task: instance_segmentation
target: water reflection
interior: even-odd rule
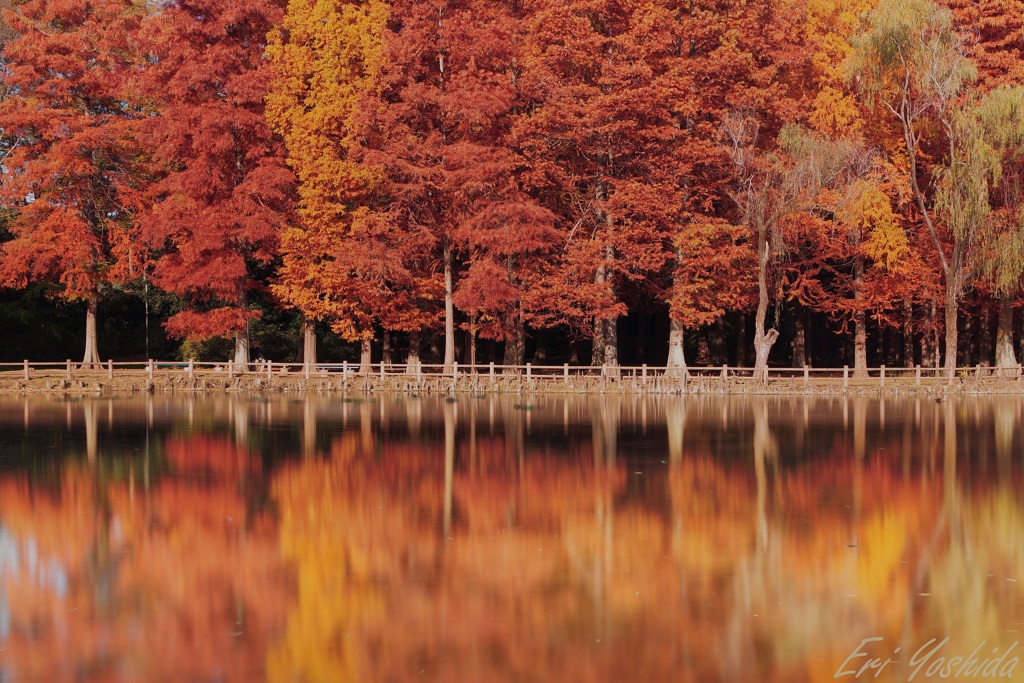
[[[969,653],[994,660],[1017,640],[1024,621],[1020,435],[1023,402],[1008,398],[936,403],[933,399],[223,398],[53,400],[0,400],[0,681],[864,681],[853,674],[868,658],[848,658],[866,637],[870,656],[893,659],[873,680],[906,681],[920,664]],[[913,654],[933,637],[951,641],[927,658]],[[1024,679],[1012,651],[999,663],[1012,679]],[[938,679],[921,667],[914,680]]]

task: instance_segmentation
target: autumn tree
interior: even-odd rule
[[[628,283],[640,283],[662,269],[671,253],[671,236],[679,224],[685,167],[678,163],[685,153],[676,147],[685,135],[687,84],[684,67],[673,61],[681,55],[682,36],[672,27],[676,10],[668,4],[597,2],[537,2],[528,24],[521,86],[530,103],[517,124],[517,136],[532,167],[533,183],[559,217],[562,230],[560,260],[543,282],[542,303],[556,323],[593,330],[592,364],[618,370],[617,320],[628,311],[623,292]]]
[[[97,308],[105,289],[138,275],[141,252],[136,244],[131,200],[136,191],[138,150],[125,128],[138,113],[126,94],[125,81],[138,63],[135,39],[143,10],[130,0],[100,0],[88,3],[33,0],[4,15],[16,35],[4,47],[6,97],[0,103],[0,124],[6,139],[6,153],[2,167],[4,179],[0,193],[5,206],[18,210],[9,228],[13,238],[0,246],[0,283],[23,288],[30,280],[56,283],[60,297],[86,303],[85,364],[98,363]]]
[[[759,128],[755,119],[734,114],[723,126],[723,135],[737,169],[738,185],[733,197],[740,212],[740,222],[749,229],[757,257],[757,304],[754,334],[755,361],[754,378],[766,383],[768,356],[779,335],[778,328],[767,328],[767,313],[779,287],[777,265],[785,253],[784,222],[795,214],[814,210],[823,190],[840,186],[862,171],[863,158],[859,145],[847,140],[830,140],[794,126],[785,127],[779,134],[777,150],[765,154],[758,150]]]
[[[513,46],[514,18],[509,7],[485,0],[467,0],[459,2],[394,2],[384,36],[384,57],[376,86],[362,106],[367,126],[365,163],[387,180],[369,219],[402,227],[394,243],[416,240],[429,249],[420,255],[420,279],[433,272],[443,284],[444,366],[454,363],[455,303],[458,287],[460,258],[469,253],[471,285],[461,292],[461,302],[475,315],[487,313],[495,317],[515,308],[516,276],[497,274],[488,265],[485,277],[476,277],[485,264],[498,264],[509,272],[523,266],[520,255],[543,249],[547,215],[522,189],[517,179],[519,160],[505,140],[509,117],[516,104],[516,61]],[[493,336],[512,339],[521,325],[513,321],[492,327]],[[482,283],[487,287],[471,291]]]
[[[362,139],[355,121],[357,104],[374,82],[380,65],[383,29],[389,10],[384,2],[361,3],[290,2],[280,27],[272,31],[267,53],[275,69],[267,99],[267,118],[284,139],[288,150],[288,162],[298,177],[299,223],[282,232],[282,264],[274,290],[286,303],[302,311],[304,324],[304,360],[315,363],[314,321],[325,318],[342,337],[363,343],[365,357],[373,334],[373,321],[378,317],[385,277],[373,278],[372,274],[393,268],[376,269],[374,264],[393,263],[398,243],[387,244],[391,235],[387,224],[371,225],[365,218],[377,178],[354,156]]]
[[[159,286],[184,298],[190,306],[164,323],[174,336],[196,338],[235,335],[235,362],[248,362],[248,322],[259,314],[250,307],[250,294],[277,255],[279,236],[292,211],[294,177],[285,164],[284,144],[272,133],[263,113],[270,72],[264,53],[267,33],[281,17],[281,3],[269,0],[241,4],[227,0],[182,0],[163,4],[144,29],[143,36],[149,59],[141,84],[156,114],[148,118],[145,136],[157,177],[148,189],[146,208],[139,218],[145,241],[155,250],[151,278]]]
[[[983,284],[987,285],[1000,303],[995,350],[996,367],[1003,369],[1016,367],[1017,361],[1013,346],[1013,302],[1024,286],[1024,199],[1021,195],[1021,154],[1024,144],[1024,87],[999,87],[989,93],[966,115],[971,118],[960,126],[972,130],[969,139],[976,149],[973,155],[988,160],[983,177],[988,181],[984,219],[979,227],[974,267]]]
[[[805,47],[807,29],[801,3],[784,2],[769,4],[692,2],[665,4],[672,17],[657,22],[666,28],[669,40],[660,61],[666,66],[675,126],[658,131],[662,136],[669,132],[672,153],[654,161],[652,169],[673,168],[676,174],[669,185],[678,215],[668,231],[672,282],[665,296],[670,307],[669,367],[684,366],[683,329],[708,325],[730,310],[741,311],[751,308],[755,269],[750,239],[738,222],[732,204],[736,166],[728,148],[721,145],[723,127],[740,111],[759,127],[758,144],[770,146],[775,130],[802,115],[812,61]]]
[[[957,362],[958,308],[966,280],[970,246],[988,209],[987,184],[992,172],[989,158],[979,154],[970,115],[965,112],[967,96],[978,72],[967,56],[963,39],[954,26],[951,12],[927,0],[883,0],[868,16],[868,29],[854,39],[854,50],[848,61],[849,72],[869,98],[882,104],[898,124],[907,160],[907,175],[914,200],[939,258],[945,282],[945,367],[951,377]],[[921,176],[925,142],[938,158],[933,167],[933,183]],[[938,133],[926,142],[922,139],[930,130]]]

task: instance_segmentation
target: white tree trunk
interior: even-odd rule
[[[304,363],[308,363],[312,366],[316,364],[317,360],[317,343],[315,331],[315,321],[303,315],[302,318],[303,350],[302,359]]]
[[[406,359],[407,367],[407,374],[417,374],[420,370],[422,366],[420,355],[420,340],[421,336],[419,331],[409,333],[409,351]]]
[[[998,319],[998,328],[996,342],[996,366],[1001,369],[1016,369],[1017,361],[1013,345],[1013,307],[1012,300],[1008,298],[1000,299]]]
[[[669,351],[666,365],[670,374],[678,376],[680,372],[686,374],[687,368],[684,352],[684,329],[683,324],[679,321],[671,319],[670,324]]]
[[[452,371],[455,359],[454,315],[453,296],[453,268],[451,247],[447,239],[445,239],[443,256],[444,262],[444,280],[445,292],[444,313],[445,335],[444,358],[444,370],[447,374]]]
[[[361,341],[360,366],[360,374],[369,374],[372,370],[371,366],[372,362],[372,338],[364,337]]]
[[[97,312],[98,296],[94,293],[87,298],[85,345],[83,361],[83,367],[89,366],[100,365],[100,360],[98,350],[97,319]]]

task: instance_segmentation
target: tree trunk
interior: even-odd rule
[[[389,365],[393,363],[392,350],[392,337],[390,331],[385,330],[382,335],[382,357],[381,362],[384,364]]]
[[[525,364],[525,345],[526,339],[524,322],[521,308],[517,308],[505,346],[502,364],[506,366],[516,366],[504,369],[506,373],[514,373],[518,372],[518,367]]]
[[[87,298],[85,345],[83,360],[83,367],[90,366],[98,366],[100,362],[98,351],[97,318],[97,312],[98,296],[94,293]]]
[[[233,360],[236,367],[241,371],[246,368],[249,362],[249,356],[250,342],[249,338],[248,323],[244,329],[236,331],[234,338],[235,343]]]
[[[315,320],[303,315],[301,319],[301,326],[303,339],[302,354],[302,362],[315,365],[317,361],[317,344],[315,328],[316,326]]]
[[[591,367],[600,367],[604,365],[605,341],[606,320],[595,317],[594,324],[594,331],[592,347]],[[603,263],[597,267],[595,274],[595,284],[602,285],[605,281],[605,266]]]
[[[854,296],[855,300],[854,319],[854,378],[864,378],[868,377],[867,366],[866,312],[863,307],[864,296],[863,287],[863,282],[865,266],[863,256],[859,254],[855,257],[854,266]]]
[[[618,378],[619,373],[619,363],[617,349],[617,332],[618,316],[606,319],[604,332],[605,342],[604,361],[603,366],[609,368],[609,373]],[[614,247],[610,244],[605,247],[606,266],[604,274],[605,280],[609,285],[609,289],[614,297],[616,292],[612,281],[613,265],[615,257]],[[613,227],[612,219],[610,214],[606,214],[609,233]]]
[[[794,336],[792,344],[791,365],[794,368],[801,368],[808,365],[807,358],[805,311],[800,305],[794,310]]]
[[[451,373],[454,365],[455,355],[454,313],[453,298],[453,268],[451,247],[449,241],[444,239],[444,265],[445,305],[444,320],[445,324],[444,367],[445,373]]]
[[[705,327],[698,330],[697,337],[697,350],[695,360],[695,366],[708,366],[711,364],[710,351],[710,347],[708,339],[708,329]]]
[[[666,365],[670,375],[677,376],[681,373],[686,373],[687,369],[684,351],[684,328],[682,322],[674,319],[670,319],[670,326],[669,349],[668,357]]]
[[[913,318],[913,307],[910,299],[905,299],[904,306],[903,337],[904,365],[908,368],[913,368],[915,364],[914,361],[914,350],[912,320]]]
[[[721,365],[727,361],[726,336],[724,326],[724,319],[720,317],[711,326],[709,335],[710,337],[710,358],[711,364],[716,366]]]
[[[408,374],[416,374],[422,366],[420,354],[420,343],[421,335],[419,331],[409,332],[409,348],[406,360]]]
[[[1001,369],[1015,369],[1017,364],[1013,343],[1013,304],[1010,298],[999,299],[998,326],[996,341],[996,366]]]
[[[595,318],[594,323],[594,333],[592,343],[591,367],[601,367],[604,363],[605,339],[605,322],[603,319]]]
[[[947,276],[947,283],[945,303],[945,351],[946,355],[944,368],[948,379],[952,381],[957,366],[958,356],[958,321],[959,283],[956,273]]]
[[[605,340],[604,367],[609,368],[609,373],[613,376],[618,377],[619,373],[619,364],[617,350],[617,332],[618,316],[605,320]]]
[[[370,374],[372,370],[372,338],[364,337],[361,341],[360,366],[360,374]]]
[[[767,270],[769,258],[769,246],[767,240],[767,230],[763,227],[758,230],[759,243],[758,248],[758,304],[755,319],[755,334],[754,338],[755,364],[752,378],[766,385],[768,377],[768,359],[770,351],[777,339],[779,332],[775,329],[765,330],[768,305]]]

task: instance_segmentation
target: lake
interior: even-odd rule
[[[107,681],[269,682],[514,681],[542,682],[787,681],[1023,680],[1024,634],[1024,399],[1003,396],[938,402],[929,398],[477,397],[269,398],[222,395],[190,398],[0,399],[0,682]]]

